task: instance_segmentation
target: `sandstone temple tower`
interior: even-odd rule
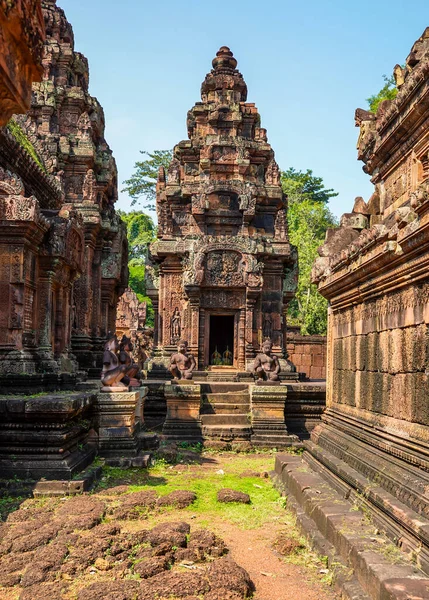
[[[153,266],[148,268],[148,291],[155,307],[155,358],[153,368],[160,367],[181,338],[187,339],[191,352],[197,357],[199,370],[215,365],[222,365],[242,371],[249,367],[264,338],[269,337],[273,341],[275,354],[285,360],[286,309],[294,291],[296,254],[288,239],[286,219],[286,200],[281,190],[279,169],[255,105],[247,102],[247,86],[241,74],[236,68],[237,62],[229,48],[221,47],[213,61],[213,67],[201,86],[201,99],[188,113],[187,124],[189,140],[182,141],[174,148],[174,156],[167,172],[160,168],[157,187],[158,239],[151,247]],[[285,361],[282,367],[291,367]]]

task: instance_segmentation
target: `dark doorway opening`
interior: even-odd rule
[[[234,315],[221,316],[217,315],[210,315],[210,322],[209,357],[209,364],[216,366],[233,366],[234,348]]]

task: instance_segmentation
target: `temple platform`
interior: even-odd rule
[[[199,386],[200,394],[199,416],[201,423],[202,440],[208,442],[212,441],[228,443],[246,442],[256,446],[271,447],[282,447],[300,444],[302,440],[308,439],[312,430],[319,422],[325,406],[326,384],[324,380],[297,381],[283,381],[277,386],[256,386],[254,382],[238,381],[211,381],[206,378],[198,379],[199,371],[192,383]],[[166,423],[167,411],[166,388],[171,388],[171,383],[161,380],[145,380],[148,393],[145,403],[145,427],[150,430],[161,431]],[[255,390],[263,391],[264,401],[272,400],[280,394],[283,398],[280,411],[276,405],[277,420],[281,416],[285,430],[290,438],[285,438],[283,428],[278,438],[278,422],[274,428],[266,421],[265,433],[262,437],[256,435],[256,402],[252,400]]]

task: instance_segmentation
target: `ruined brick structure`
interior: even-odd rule
[[[31,168],[38,173],[41,191],[30,189],[25,172],[15,181],[16,170],[22,167],[6,150],[3,165],[10,173],[3,173],[3,204],[21,212],[20,216],[8,211],[5,235],[0,241],[6,261],[10,260],[11,266],[5,267],[0,277],[2,284],[2,344],[21,353],[42,349],[45,355],[43,364],[30,366],[30,370],[65,371],[75,370],[71,349],[81,369],[99,371],[104,338],[109,330],[114,330],[118,297],[127,285],[127,246],[125,228],[113,209],[117,196],[117,175],[115,162],[104,138],[104,114],[99,102],[88,93],[88,64],[86,58],[74,50],[73,31],[62,10],[56,6],[54,0],[42,0],[47,36],[43,60],[43,82],[34,84],[31,109],[26,115],[14,117],[38,156],[38,165]],[[0,367],[1,372],[29,372],[27,363],[22,367],[7,359]],[[24,202],[16,200],[18,196],[26,197],[32,193],[33,197]],[[24,215],[20,208],[29,205]],[[14,360],[16,353],[7,355]],[[50,183],[43,188],[46,178]],[[2,355],[8,354],[2,346]]]
[[[44,24],[40,0],[0,0],[0,126],[4,126],[13,114],[25,112],[29,109],[31,100],[32,82],[41,80],[43,71],[42,62],[45,35]]]
[[[360,128],[358,155],[376,188],[368,203],[357,197],[352,213],[343,215],[338,229],[330,230],[314,267],[313,276],[320,293],[330,301],[328,335],[327,411],[308,444],[304,459],[313,469],[313,475],[306,475],[306,494],[299,490],[303,480],[286,457],[282,468],[290,487],[314,515],[319,527],[356,570],[360,583],[371,598],[426,598],[429,581],[414,565],[397,567],[396,576],[391,567],[382,569],[383,557],[365,554],[347,534],[349,515],[340,506],[348,496],[367,510],[382,531],[403,550],[412,554],[418,566],[429,575],[429,449],[429,327],[429,31],[429,27],[414,45],[403,68],[397,65],[394,71],[398,92],[395,100],[382,102],[376,115],[362,110],[356,111],[356,123]],[[321,474],[330,481],[343,498],[336,506],[335,515],[344,519],[342,533],[332,525],[332,497],[329,506],[323,498],[316,499],[313,488],[318,486],[316,474]],[[365,576],[371,570],[380,583]],[[325,526],[327,517],[332,526]]]
[[[290,360],[295,366],[298,372],[305,374],[306,378],[313,379],[326,379],[326,336],[318,335],[302,335],[297,331],[288,330],[287,335],[287,350]]]
[[[185,337],[191,351],[196,356],[199,370],[221,365],[240,371],[249,369],[264,337],[271,338],[284,370],[292,368],[286,361],[286,309],[294,291],[296,255],[288,240],[286,217],[287,204],[281,188],[279,170],[255,105],[247,102],[247,87],[240,72],[236,68],[237,62],[228,48],[222,46],[213,61],[213,69],[206,77],[201,88],[201,100],[188,112],[187,123],[189,139],[181,142],[174,148],[174,156],[166,174],[161,167],[157,185],[158,240],[150,246],[154,266],[148,269],[148,293],[152,299],[155,311],[155,356],[152,368],[158,369],[175,348],[178,340]]]

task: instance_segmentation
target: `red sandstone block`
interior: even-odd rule
[[[325,361],[323,356],[321,355],[315,355],[311,358],[313,358],[312,363],[315,367],[324,367],[325,365]]]
[[[302,355],[301,364],[304,366],[310,366],[311,364],[311,355],[309,354],[305,355]]]
[[[310,377],[316,379],[320,379],[324,377],[324,369],[323,371],[322,367],[313,367],[315,366],[311,367],[311,373]]]

